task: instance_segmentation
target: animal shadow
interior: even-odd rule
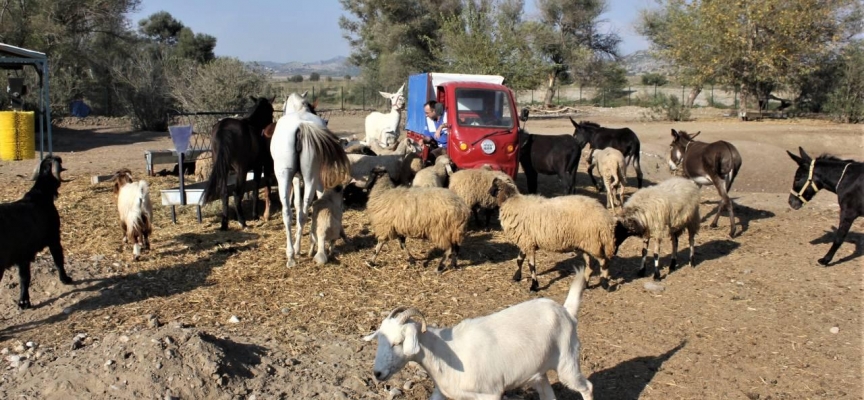
[[[201,333],[200,337],[203,341],[211,344],[218,348],[223,354],[219,364],[218,374],[224,374],[231,378],[238,378],[249,379],[255,376],[251,368],[261,364],[262,356],[266,356],[267,349],[261,346],[236,342],[226,339],[222,339],[206,333]]]
[[[698,267],[704,262],[722,258],[730,254],[735,250],[740,247],[739,243],[728,239],[714,240],[699,244],[697,238],[696,253],[694,267]],[[653,279],[649,277],[642,277],[639,273],[642,255],[637,255],[630,257],[615,257],[610,264],[610,277],[614,280],[621,279],[621,284],[628,283],[638,279]],[[671,251],[671,243],[667,240],[661,244],[660,257],[661,280],[683,268],[689,268],[689,249],[686,245],[686,235],[682,235],[682,239],[679,240],[679,247],[677,255],[678,267],[675,271],[669,272],[669,267],[671,260],[671,254],[665,254],[664,251]],[[653,245],[649,245],[649,254],[646,260],[646,268],[653,268]]]
[[[593,373],[588,379],[594,386],[594,397],[598,399],[616,399],[627,400],[638,399],[644,390],[665,362],[671,358],[687,344],[686,339],[670,350],[657,356],[646,356],[634,358],[607,369]],[[568,392],[571,396],[561,396],[562,399],[577,399],[579,394],[571,391],[559,383],[554,385],[557,393]]]
[[[470,233],[462,243],[458,259],[460,268],[470,265],[473,266],[483,264],[488,262],[493,263],[506,262],[512,260],[515,268],[515,260],[519,251],[518,247],[510,243],[502,242],[495,242],[491,240],[493,236],[491,232],[484,232],[482,233]],[[440,257],[444,252],[437,249],[430,252],[430,257],[435,256]]]
[[[730,198],[733,202],[735,215],[737,224],[740,224],[741,230],[736,233],[736,237],[745,232],[749,229],[749,225],[751,221],[765,219],[775,217],[775,213],[767,210],[763,210],[752,208],[737,202],[738,198]],[[706,201],[702,204],[710,204],[712,207],[710,211],[702,217],[702,222],[704,223],[708,221],[718,212],[717,205],[719,204],[719,200],[717,201]],[[728,216],[728,211],[724,210],[721,215],[720,221],[718,221],[718,226],[722,225],[723,221],[723,217]]]
[[[834,265],[855,259],[863,255],[864,255],[864,234],[855,232],[849,231],[844,241],[847,243],[851,243],[855,245],[855,250],[849,255],[841,259],[832,261],[830,265]],[[827,231],[821,236],[808,242],[812,245],[825,244],[833,244],[834,240],[836,237],[836,227],[832,227],[832,231]],[[822,250],[827,251],[827,248]]]

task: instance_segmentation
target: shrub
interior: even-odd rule
[[[690,109],[683,104],[676,95],[666,95],[659,92],[653,105],[647,113],[643,113],[643,117],[655,121],[665,120],[668,121],[686,121],[690,120]]]

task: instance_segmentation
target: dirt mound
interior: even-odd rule
[[[309,352],[294,356],[272,341],[214,334],[178,323],[174,323],[157,328],[147,328],[128,334],[110,334],[100,337],[79,334],[70,340],[68,348],[41,348],[36,342],[17,343],[11,348],[2,348],[4,367],[2,392],[5,399],[21,394],[26,398],[55,399],[82,398],[152,398],[155,393],[165,399],[190,398],[224,399],[287,398],[356,398],[379,395],[373,385],[359,371],[360,365],[354,355],[363,347],[352,348],[341,342],[328,342],[325,358],[318,361]],[[386,386],[379,389],[386,396]],[[150,324],[158,325],[157,321],[150,319]]]

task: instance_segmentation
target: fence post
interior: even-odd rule
[[[733,90],[734,90],[733,101],[733,107],[736,111],[738,108],[738,102],[737,95],[738,91],[736,86]]]
[[[631,104],[631,101],[632,87],[628,87],[628,106],[632,105]]]
[[[365,111],[365,88],[361,88],[361,90],[362,96],[361,94],[362,100],[362,106],[361,106],[363,111]]]
[[[531,93],[531,103],[533,106],[534,100],[534,91],[532,88]]]
[[[312,89],[312,98],[314,102],[315,96],[315,87],[313,84]]]
[[[714,102],[714,86],[712,83],[711,92],[711,99],[712,107],[715,103]]]
[[[682,104],[684,101],[684,93],[685,87],[686,86],[682,85],[681,100]]]
[[[605,88],[603,89],[602,90],[602,98],[601,107],[604,107],[605,109],[606,105],[605,101],[606,99],[606,92]]]
[[[560,107],[561,102],[560,101],[560,87],[561,86],[557,87],[557,103]]]
[[[582,86],[580,83],[579,94],[579,102],[581,103],[583,99],[582,98]]]
[[[342,86],[340,86],[340,92],[341,110],[343,111],[345,110],[344,103],[344,87]]]

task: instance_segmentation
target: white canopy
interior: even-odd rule
[[[480,75],[464,74],[442,73],[430,73],[432,86],[435,87],[442,84],[450,82],[480,82],[496,84],[503,84],[505,77],[493,75]]]

